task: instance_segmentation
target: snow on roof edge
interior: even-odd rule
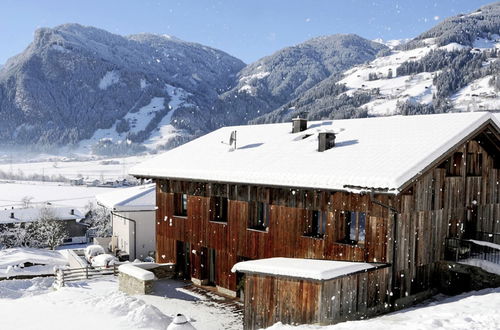
[[[245,181],[244,176],[234,175],[224,175],[215,171],[208,171],[209,175],[204,174],[204,171],[199,169],[193,173],[183,170],[178,170],[169,172],[161,171],[159,173],[157,168],[151,167],[143,163],[137,165],[130,169],[129,173],[137,177],[160,178],[167,178],[194,181],[229,183],[240,183],[254,185],[278,186],[280,187],[318,189],[345,191],[358,193],[367,192],[385,193],[397,195],[403,187],[414,178],[419,175],[441,155],[451,149],[465,137],[490,120],[497,128],[500,132],[500,123],[496,113],[488,112],[479,112],[475,113],[474,120],[466,126],[462,125],[462,130],[457,132],[449,138],[446,135],[447,141],[436,148],[432,148],[433,152],[421,159],[398,176],[388,180],[382,185],[353,185],[348,182],[344,184],[340,181],[333,185],[329,182],[309,182],[302,180],[292,180],[287,182],[278,180],[269,180],[269,175],[248,177]],[[246,129],[250,126],[258,128],[265,126],[279,126],[287,123],[276,123],[274,124],[244,125],[223,127],[205,135],[217,135],[214,133],[221,132],[225,133],[238,128]],[[198,143],[197,142],[201,137],[179,147],[180,148]],[[452,116],[463,113],[452,113],[448,114],[441,114],[444,116],[448,115]],[[421,116],[408,116],[411,117],[426,117],[426,114]],[[342,120],[334,121],[336,123],[342,122]],[[388,116],[391,117],[402,117],[400,116]]]
[[[233,272],[241,272],[251,274],[256,274],[280,277],[288,277],[320,281],[330,280],[336,278],[380,268],[387,265],[378,263],[355,262],[311,259],[293,258],[275,257],[272,258],[253,260],[236,263],[231,270]]]
[[[442,146],[436,149],[430,156],[411,168],[403,175],[394,180],[394,185],[398,187],[397,192],[399,193],[403,187],[415,177],[421,175],[424,170],[440,157],[440,155],[444,155],[455,147],[477,130],[481,126],[487,124],[489,119],[496,125],[499,132],[500,132],[500,122],[493,113],[489,113],[485,112],[483,116],[468,126],[466,131],[458,133],[448,141],[442,144]]]

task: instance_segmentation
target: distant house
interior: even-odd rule
[[[238,290],[244,292],[246,329],[271,326],[274,322],[327,324],[374,315],[414,303],[436,292],[439,277],[445,270],[440,266],[448,254],[463,250],[446,244],[453,242],[460,244],[467,238],[500,237],[500,121],[490,113],[478,112],[412,116],[400,116],[309,122],[304,119],[294,119],[292,123],[230,127],[222,128],[131,168],[131,174],[139,178],[156,180],[157,193],[156,236],[157,262],[174,262],[180,274],[198,284],[214,285],[223,293],[236,295]]]
[[[64,242],[64,244],[71,244],[86,243],[86,234],[88,226],[79,222],[86,217],[77,209],[70,207],[60,207],[50,206],[50,211],[54,218],[54,220],[63,221],[68,237]],[[41,212],[44,207],[36,206],[38,207],[20,208],[12,208],[0,210],[0,226],[8,227],[17,224],[23,224],[40,220]]]
[[[153,257],[156,249],[155,225],[156,205],[156,193],[154,184],[121,189],[96,196],[97,203],[110,211],[113,231],[111,242],[111,247],[112,251],[122,258],[128,260],[143,259],[149,256]]]
[[[71,178],[70,180],[70,184],[74,186],[75,186],[83,185],[84,183],[84,179],[82,177],[79,177],[75,178]]]

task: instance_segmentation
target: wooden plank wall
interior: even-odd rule
[[[500,233],[500,171],[494,167],[494,160],[490,151],[484,149],[478,141],[471,140],[450,153],[450,162],[454,152],[460,152],[464,155],[460,169],[455,177],[448,175],[445,166],[433,168],[419,177],[410,188],[399,196],[399,211],[396,232],[396,250],[394,294],[396,298],[403,298],[436,286],[433,279],[437,270],[435,262],[444,258],[444,246],[446,237],[462,237],[466,225],[471,216],[471,209],[475,200],[477,204],[477,223],[472,231],[481,231],[493,233]],[[470,153],[482,153],[481,175],[471,175],[467,171],[467,164],[477,167],[475,163],[467,158]]]
[[[321,282],[313,281],[309,281],[287,278],[282,278],[247,274],[245,278],[245,300],[244,323],[244,329],[258,329],[267,327],[279,321],[286,324],[295,323],[314,323],[319,321],[319,310],[318,305],[320,298]]]
[[[307,280],[251,274],[246,274],[245,287],[245,304],[244,329],[255,329],[268,327],[279,321],[286,324],[302,324],[311,323],[332,324],[351,319],[357,319],[363,316],[370,316],[378,314],[388,309],[390,273],[389,267],[354,274],[322,282],[318,281]]]
[[[175,262],[176,254],[176,241],[190,242],[192,251],[191,260],[191,277],[202,279],[203,258],[200,254],[203,247],[216,249],[216,284],[234,291],[237,286],[236,276],[229,271],[239,259],[256,259],[274,257],[285,257],[377,262],[387,262],[393,246],[387,244],[387,237],[390,233],[390,222],[387,209],[371,203],[368,195],[300,190],[187,182],[181,181],[159,181],[157,185],[157,253],[159,262]],[[340,233],[344,232],[344,211],[358,211],[367,212],[366,241],[363,246],[344,244],[338,242],[342,237]],[[262,201],[270,204],[270,224],[267,232],[248,229],[249,203],[253,200]],[[316,209],[327,211],[326,233],[322,239],[303,236],[306,219],[310,211]],[[215,195],[228,196],[228,223],[211,222],[210,198]],[[178,192],[188,193],[188,217],[177,217],[173,215],[173,195]],[[387,196],[377,196],[381,200],[390,201]]]

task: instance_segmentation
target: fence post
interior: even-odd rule
[[[85,278],[88,279],[89,278],[88,275],[88,266],[86,266],[85,269]]]

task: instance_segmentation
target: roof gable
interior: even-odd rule
[[[277,186],[337,190],[368,189],[381,190],[397,193],[402,186],[417,175],[438,158],[483,125],[491,121],[499,130],[500,123],[493,114],[482,112],[410,116],[398,116],[310,122],[306,131],[291,134],[291,123],[225,127],[162,154],[131,169],[130,174],[142,177],[158,177]],[[317,134],[322,131],[332,131],[336,133],[336,147],[322,152],[317,151],[318,145]],[[226,144],[233,129],[237,131],[237,149],[233,150]]]

